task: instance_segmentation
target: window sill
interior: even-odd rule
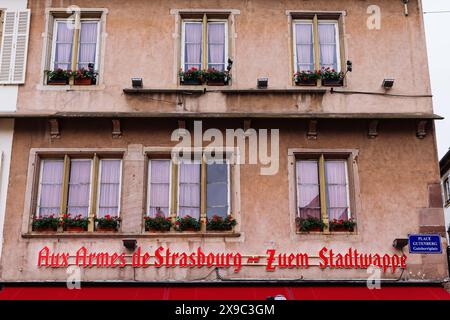
[[[95,85],[44,85],[40,84],[36,86],[38,90],[47,91],[100,91],[105,89],[105,85],[101,84]]]
[[[296,231],[296,234],[299,235],[322,235],[326,236],[333,235],[331,236],[338,235],[356,235],[359,234],[355,231],[349,232],[351,231],[338,231],[324,232],[316,231],[308,232]]]
[[[209,238],[232,237],[239,237],[242,235],[238,232],[158,232],[148,232],[136,234],[132,233],[110,232],[78,232],[80,233],[72,232],[68,233],[68,232],[61,233],[56,232],[52,233],[46,233],[32,232],[22,234],[22,238],[32,239],[39,238],[138,238],[142,239],[143,238],[182,238],[186,237],[197,238]]]

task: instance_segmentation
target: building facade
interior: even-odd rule
[[[440,161],[441,176],[443,197],[445,224],[445,228],[447,232],[447,243],[449,241],[450,233],[449,235],[450,229],[450,184],[449,180],[450,174],[450,152],[447,152],[446,154]]]
[[[66,281],[68,270],[45,265],[45,254],[67,252],[72,265],[81,247],[87,252],[125,253],[124,266],[82,268],[79,275],[83,281],[185,281],[231,279],[337,280],[368,279],[367,268],[321,267],[323,247],[343,255],[352,250],[370,254],[406,256],[406,267],[383,272],[380,278],[441,281],[449,275],[445,254],[410,254],[393,247],[393,241],[415,233],[439,233],[446,247],[434,122],[441,117],[433,114],[421,5],[417,0],[408,2],[380,0],[374,6],[365,1],[220,1],[129,1],[79,0],[75,1],[28,1],[31,19],[25,84],[19,86],[17,109],[0,113],[2,118],[15,120],[0,276],[3,281]],[[244,257],[241,269],[219,268],[219,277],[208,268],[132,267],[132,251],[124,247],[123,239],[136,240],[141,251],[149,251],[153,260],[159,247],[177,252],[239,253]],[[270,257],[272,249],[279,253],[308,253],[308,267],[277,267],[274,273],[265,265],[247,259],[255,256]],[[52,216],[62,221],[69,215],[88,219],[86,230],[70,232],[65,224],[43,231],[36,222]],[[148,230],[148,220],[160,214],[173,224],[167,232]],[[215,216],[237,220],[230,230],[211,230]],[[101,231],[102,219],[121,218],[117,230]],[[193,152],[180,159],[170,155],[181,142],[185,152],[192,143]],[[182,232],[179,219],[189,216],[196,220]],[[392,89],[382,87],[383,80],[395,79]],[[83,76],[64,71],[83,69]],[[208,161],[221,156],[222,161]]]

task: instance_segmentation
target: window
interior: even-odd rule
[[[44,78],[45,83],[55,85],[59,82],[72,85],[85,84],[99,84],[99,77],[98,73],[101,68],[100,58],[102,45],[101,40],[101,33],[104,22],[102,18],[105,12],[101,11],[78,11],[71,14],[57,10],[49,12],[45,40],[45,48],[44,53],[45,57]],[[59,69],[64,70],[79,70],[84,69],[89,71],[82,80],[92,80],[87,83],[85,81],[81,82],[79,78],[64,74],[48,75],[46,71],[55,71]]]
[[[79,32],[75,32],[75,20],[71,19],[56,19],[54,26],[54,40],[52,50],[52,70],[61,69],[65,70],[76,69],[88,69],[90,63],[96,71],[98,67],[99,24],[99,19],[81,19]]]
[[[205,16],[201,19],[187,19],[183,20],[182,34],[181,67],[184,71],[192,68],[203,69],[213,68],[217,70],[224,71],[228,60],[228,24],[227,20],[213,19],[209,19]]]
[[[148,173],[148,194],[147,215],[153,217],[157,214],[162,214],[167,217],[184,217],[188,215],[197,219],[206,218],[212,218],[215,214],[224,218],[231,214],[230,202],[230,164],[228,160],[212,162],[189,160],[181,160],[176,163],[169,159],[149,159]]]
[[[95,216],[104,217],[107,213],[111,216],[119,216],[120,208],[121,170],[122,161],[119,159],[98,158],[97,156],[82,158],[71,158],[68,154],[60,158],[41,158],[40,165],[36,212],[36,217],[43,217],[52,215],[57,216],[68,214],[75,216],[79,215],[93,219]]]
[[[334,156],[322,155],[316,156],[298,155],[295,168],[296,176],[297,202],[297,216],[304,219],[310,217],[320,219],[324,222],[335,220],[347,220],[352,219],[349,186],[348,160]]]
[[[321,69],[323,67],[333,69],[337,71],[341,71],[341,64],[339,34],[339,24],[338,20],[330,20],[318,19],[316,15],[313,19],[293,20],[294,66],[294,71],[312,71]]]
[[[115,216],[119,216],[120,208],[121,175],[122,177],[121,171],[122,161],[119,159],[100,159],[100,174],[98,200],[97,216],[102,217],[106,215]]]
[[[444,182],[444,189],[445,199],[446,203],[450,203],[450,182],[448,177]]]
[[[1,19],[4,22],[0,24],[1,29],[2,29],[0,37],[1,41],[0,54],[0,84],[23,84],[25,81],[25,75],[27,58],[30,20],[30,9],[14,11],[11,10],[0,11]]]
[[[155,159],[153,160],[149,160],[149,189],[148,198],[149,200],[148,215],[153,217],[157,214],[162,214],[167,217],[170,217],[171,203],[170,199],[171,197],[171,168],[172,164],[170,160],[163,159],[159,160]]]

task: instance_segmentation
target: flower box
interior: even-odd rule
[[[49,227],[33,227],[33,231],[35,232],[44,233],[53,233],[57,231],[57,228]]]
[[[82,232],[86,231],[84,227],[80,226],[67,226],[66,229],[67,232]]]
[[[225,78],[221,78],[217,79],[208,79],[207,81],[207,85],[210,86],[223,86],[228,85],[228,80],[225,80]]]
[[[354,230],[354,228],[352,227],[336,226],[335,226],[331,228],[330,227],[330,231],[335,232],[353,232]]]
[[[315,79],[309,79],[305,80],[301,79],[303,80],[296,80],[295,83],[296,86],[316,86],[317,84],[317,80]]]
[[[62,86],[63,85],[67,85],[68,83],[68,79],[48,79],[47,81],[47,85],[58,85]]]
[[[331,87],[338,87],[343,86],[343,79],[322,79],[322,86]]]
[[[117,232],[117,229],[113,227],[107,227],[101,226],[97,226],[96,229],[97,232]]]
[[[300,232],[322,232],[324,227],[324,224],[320,218],[317,218],[309,216],[306,218],[302,218],[298,217],[296,220],[297,225],[299,233]]]
[[[323,228],[321,227],[312,227],[307,231],[312,232],[322,232],[323,230]]]
[[[75,78],[74,81],[74,85],[91,85],[95,84],[93,83],[93,79],[91,78],[78,78],[80,79]]]
[[[199,79],[186,79],[180,82],[182,83],[180,84],[185,85],[202,85],[202,81]]]
[[[189,231],[193,232],[200,231],[201,227],[201,224],[199,220],[195,218],[188,215],[184,217],[178,217],[175,223],[175,227],[177,231]]]
[[[38,232],[51,233],[56,232],[58,227],[60,224],[60,220],[59,216],[51,215],[47,216],[39,217],[33,217],[32,226],[32,230]]]
[[[207,218],[206,225],[206,229],[209,231],[231,231],[233,228],[237,223],[235,219],[230,215],[228,215],[224,218],[218,215],[215,215],[211,218]]]
[[[166,217],[162,211],[158,208],[157,207],[157,212],[155,216],[152,217],[150,216],[145,217],[145,227],[146,231],[157,232],[165,232],[170,231],[173,225],[172,222],[172,218],[170,217]]]
[[[330,223],[329,225],[330,231],[335,232],[353,232],[356,225],[356,223],[353,219],[343,220],[345,219],[336,220],[338,219],[333,219]]]
[[[96,217],[95,220],[96,226],[95,230],[101,232],[116,232],[119,228],[121,220],[120,218],[116,216],[112,216],[108,214],[107,214],[103,217]]]
[[[320,73],[315,71],[307,70],[302,70],[304,71],[299,71],[295,73],[293,79],[295,83],[295,85],[300,86],[315,86],[317,85],[317,81],[320,77]]]

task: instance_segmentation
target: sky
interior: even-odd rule
[[[449,34],[450,28],[450,0],[422,0],[427,41],[427,46],[433,98],[434,112],[446,118],[445,120],[436,120],[437,139],[439,158],[443,157],[450,147],[450,64],[448,63],[450,55],[450,38]],[[433,13],[437,11],[441,13]]]

